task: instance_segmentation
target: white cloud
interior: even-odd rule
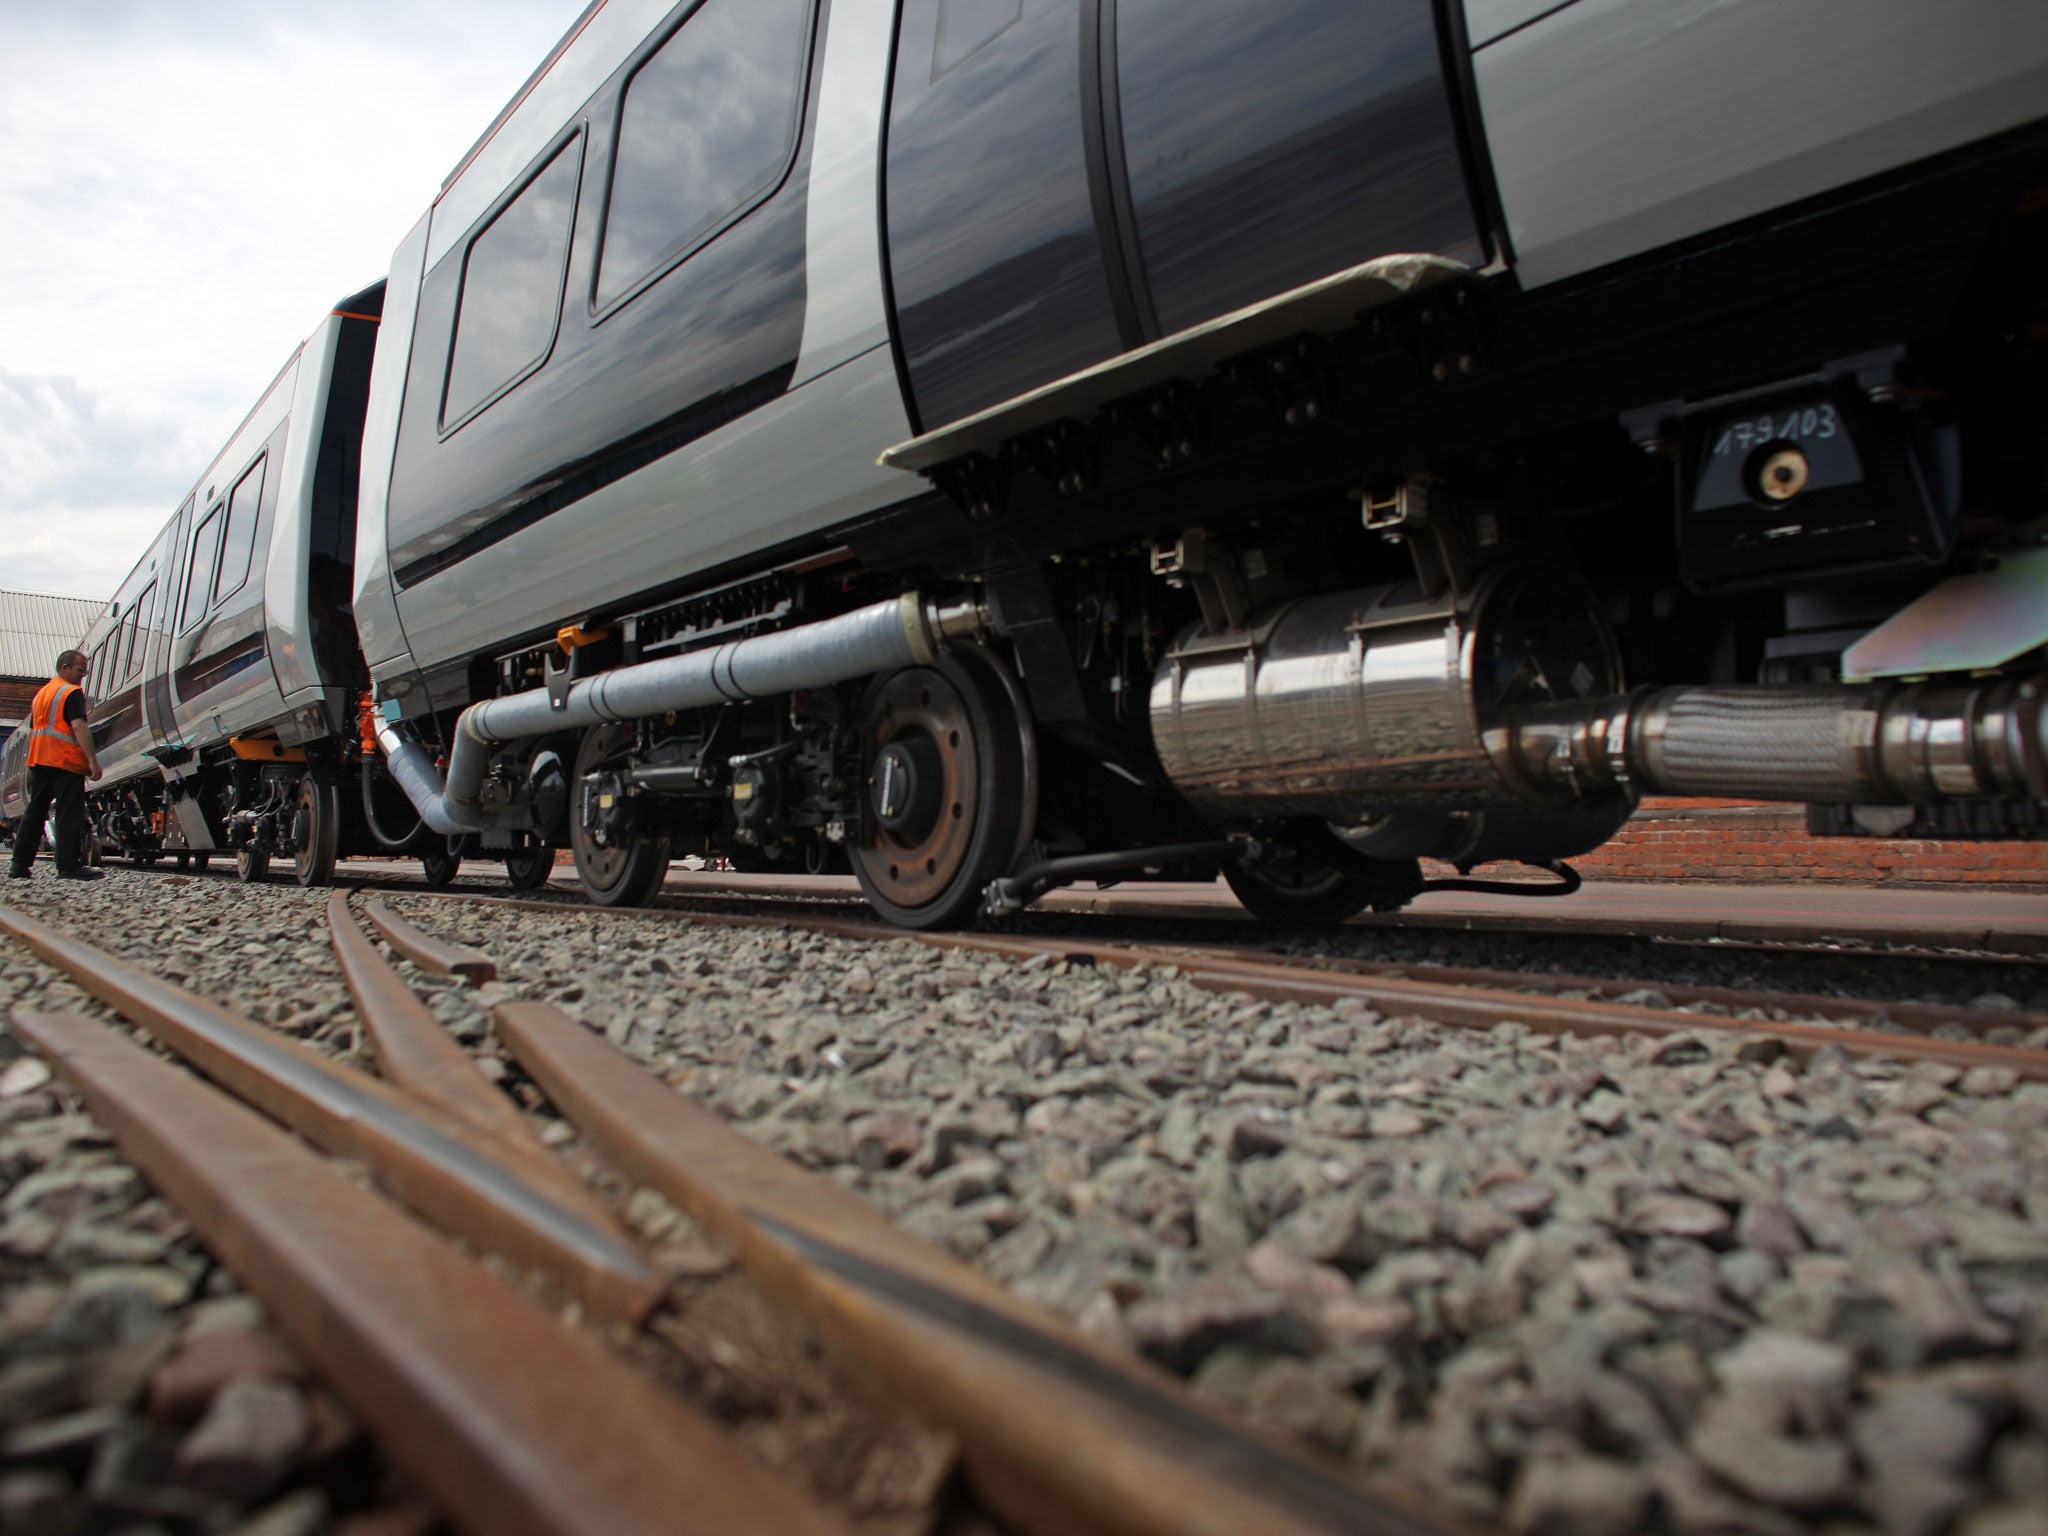
[[[582,0],[446,0],[422,9],[387,0],[304,0],[288,8],[247,0],[173,7],[123,0],[0,9],[0,284],[0,587],[106,595],[290,354],[334,302],[381,278],[394,247],[430,203],[442,180],[582,10]]]

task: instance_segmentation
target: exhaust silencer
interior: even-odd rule
[[[1165,770],[1191,802],[1222,813],[1316,818],[1348,826],[1370,810],[1476,811],[1526,809],[1530,802],[1561,804],[1573,797],[1505,781],[1488,743],[1527,706],[1617,695],[1622,687],[1618,649],[1592,595],[1569,576],[1532,565],[1492,571],[1470,594],[1425,598],[1415,582],[1299,600],[1262,615],[1247,629],[1216,634],[1194,629],[1179,638],[1155,675],[1150,702],[1153,735]]]
[[[1592,847],[1617,828],[1634,796],[1646,792],[1858,805],[1910,805],[1956,797],[2048,799],[2048,680],[1999,680],[1978,685],[1678,687],[1623,693],[1614,639],[1591,595],[1564,574],[1525,565],[1494,570],[1467,595],[1424,601],[1413,583],[1295,601],[1228,633],[1186,632],[1156,672],[1150,702],[1155,741],[1167,773],[1192,802],[1222,816],[1319,818],[1343,829],[1390,818],[1370,850],[1390,855],[1402,837],[1445,838],[1423,814],[1498,821],[1488,857],[1519,856],[1504,845],[1565,835]],[[1548,815],[1616,809],[1610,826],[1514,821],[1533,812]],[[1443,852],[1450,842],[1398,852]]]

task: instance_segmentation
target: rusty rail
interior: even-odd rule
[[[532,1158],[519,1142],[506,1143],[380,1083],[275,1037],[220,1007],[2,906],[0,928],[116,1011],[149,1028],[161,1041],[222,1086],[331,1152],[361,1158],[403,1202],[449,1232],[556,1277],[572,1295],[606,1316],[632,1321],[644,1316],[662,1294],[662,1282],[607,1217],[601,1223],[524,1183],[512,1170],[529,1168]]]
[[[1731,1008],[1770,1008],[1811,1018],[1852,1020],[1860,1024],[1930,1034],[1942,1027],[1957,1026],[1980,1034],[1992,1028],[2013,1028],[2027,1032],[2048,1027],[2048,1015],[1901,1000],[1885,1000],[1574,975],[1366,960],[1328,955],[1280,955],[1239,946],[1161,946],[1161,952],[1184,952],[1191,957],[1282,964],[1331,973],[1408,979],[1430,983],[1543,993],[1588,992],[1605,1002],[1633,991],[1650,990],[1662,996],[1674,1010],[1697,1005]]]
[[[1946,1041],[1889,1031],[1724,1018],[1611,1002],[1573,1000],[1528,991],[1459,985],[1393,975],[1351,975],[1298,962],[1213,956],[1179,948],[953,932],[916,932],[859,920],[710,913],[659,908],[601,909],[578,903],[518,901],[489,896],[420,891],[419,898],[511,906],[519,910],[688,922],[735,928],[789,928],[862,942],[905,942],[1019,960],[1047,956],[1101,966],[1169,966],[1206,990],[1239,992],[1270,1001],[1328,1003],[1353,997],[1389,1014],[1463,1028],[1488,1028],[1512,1022],[1549,1035],[1666,1036],[1689,1033],[1772,1037],[1798,1060],[1832,1044],[1854,1055],[1934,1062],[1960,1067],[1995,1066],[2010,1068],[2026,1079],[2048,1081],[2048,1052],[1976,1041]],[[1770,1007],[1772,994],[1754,994],[1752,1003]]]
[[[270,1312],[406,1472],[467,1536],[847,1536],[847,1527],[762,1471],[715,1427],[489,1274],[483,1267],[320,1161],[282,1131],[88,1018],[15,1011],[14,1028],[75,1085],[120,1146]]]
[[[1424,900],[1392,913],[1362,913],[1347,922],[1353,930],[1383,928],[1547,936],[1644,937],[1738,948],[1833,953],[1842,940],[1879,945],[1887,955],[2038,965],[2048,962],[2048,934],[2027,927],[2002,928],[1991,918],[1983,926],[1910,937],[1879,919],[1841,918],[1827,925],[1674,912],[1660,914],[1654,923],[1633,921],[1610,912],[1586,912],[1562,902],[1527,902],[1515,912],[1444,907]],[[1230,927],[1250,926],[1254,921],[1233,899],[1206,899],[1187,890],[1160,892],[1136,882],[1090,892],[1073,886],[1048,892],[1033,909],[1050,915],[1150,919]],[[796,900],[811,905],[863,906],[855,882],[844,876],[746,876],[725,885],[712,873],[687,875],[663,889],[666,899],[687,902],[717,901],[756,906]]]
[[[496,964],[474,949],[448,942],[424,933],[401,920],[381,900],[370,898],[364,902],[364,914],[394,950],[422,968],[438,974],[460,977],[477,984],[496,979]],[[335,896],[346,903],[341,892]],[[330,919],[334,907],[330,902]]]
[[[433,1013],[374,949],[354,920],[343,892],[332,893],[327,909],[332,947],[346,986],[374,1046],[380,1074],[400,1089],[514,1148],[531,1154],[541,1178],[551,1181],[550,1193],[568,1203],[587,1202],[589,1213],[603,1221],[602,1208],[547,1152],[531,1124],[501,1091],[483,1077],[474,1059],[447,1033]],[[441,942],[407,929],[428,944]]]
[[[757,1146],[558,1010],[540,1003],[505,1003],[494,1009],[499,1034],[565,1115],[605,1146],[627,1172],[659,1191],[728,1244],[761,1282],[918,1411],[957,1434],[978,1490],[1003,1517],[1042,1536],[1119,1532],[1124,1536],[1304,1536],[1310,1532],[1418,1536],[1453,1528],[1415,1501],[1361,1485],[1217,1418],[1165,1375],[1099,1349],[1076,1330],[1027,1306],[969,1267],[907,1237],[852,1195]]]

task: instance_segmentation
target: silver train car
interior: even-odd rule
[[[88,797],[97,849],[149,864],[168,854],[182,867],[232,853],[245,879],[260,878],[274,851],[289,853],[303,883],[324,882],[341,848],[339,740],[353,727],[363,676],[349,612],[361,429],[382,284],[342,302],[298,348],[134,568],[81,644],[91,659],[92,731],[104,776]],[[292,838],[292,823],[313,834]]]
[[[1803,801],[1815,830],[1845,836],[2042,837],[2048,828],[2048,7],[2017,0],[983,0],[599,0],[471,151],[392,259],[363,416],[350,600],[314,610],[357,646],[320,677],[363,689],[364,719],[272,699],[264,728],[307,766],[230,764],[193,714],[162,739],[237,785],[214,820],[250,857],[373,840],[500,857],[522,873],[567,847],[593,901],[643,901],[677,853],[726,853],[744,868],[852,868],[873,906],[899,924],[936,927],[1014,909],[1063,880],[1220,872],[1258,915],[1322,921],[1424,892],[1418,859],[1563,865],[1613,835],[1644,792]],[[323,773],[362,781],[355,799],[308,793]]]

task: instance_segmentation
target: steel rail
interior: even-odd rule
[[[444,1230],[554,1277],[572,1296],[606,1317],[637,1322],[659,1299],[665,1284],[608,1221],[601,1225],[526,1184],[512,1171],[530,1165],[528,1155],[422,1102],[271,1034],[206,1000],[0,905],[0,929],[93,995],[138,1024],[221,1086],[330,1152],[360,1158],[401,1201]]]
[[[538,902],[460,893],[420,891],[418,897],[590,916],[598,913],[739,928],[790,928],[863,942],[899,941],[1020,960],[1045,956],[1119,968],[1170,966],[1204,990],[1239,992],[1269,1001],[1329,1004],[1352,997],[1385,1013],[1463,1028],[1488,1028],[1512,1022],[1548,1035],[1671,1036],[1689,1033],[1771,1037],[1801,1061],[1829,1045],[1854,1055],[1934,1062],[1967,1070],[1979,1066],[2005,1067],[2028,1079],[2048,1081],[2048,1051],[1976,1041],[1946,1041],[1890,1031],[1714,1017],[1614,1002],[1569,1000],[1536,992],[1447,984],[1404,977],[1334,973],[1295,963],[1202,956],[1181,949],[976,933],[920,932],[846,919],[696,912],[670,908],[602,909],[585,904]]]
[[[370,898],[364,901],[363,913],[394,951],[426,970],[439,974],[459,977],[479,984],[495,979],[497,972],[494,962],[476,950],[433,937],[403,922],[381,900]],[[330,922],[335,908],[330,902]]]
[[[1954,1005],[1624,979],[1545,972],[1518,972],[1499,969],[1366,960],[1342,956],[1282,954],[1236,946],[1161,945],[1161,951],[1183,952],[1193,957],[1284,964],[1311,970],[1550,994],[1581,991],[1594,993],[1597,1001],[1613,1001],[1627,993],[1648,990],[1661,995],[1672,1009],[1701,1005],[1731,1008],[1771,1008],[1805,1017],[1852,1020],[1863,1024],[1928,1035],[1951,1025],[1982,1034],[1993,1028],[2011,1028],[2026,1032],[2048,1028],[2048,1015],[2020,1010],[1997,1010]],[[1765,1021],[1725,1021],[1737,1023],[1769,1023]]]
[[[398,1089],[491,1137],[508,1162],[517,1158],[520,1174],[566,1209],[578,1212],[595,1227],[612,1231],[622,1245],[629,1242],[602,1203],[543,1144],[536,1129],[503,1092],[484,1078],[472,1056],[448,1034],[438,1019],[370,943],[353,918],[344,892],[332,893],[327,908],[332,948],[359,1018],[371,1038],[380,1074]],[[409,927],[407,931],[428,944],[441,943]]]
[[[1676,1010],[1695,1004],[1731,1008],[1771,1008],[1813,1018],[1854,1020],[1859,1023],[1929,1034],[1943,1027],[1959,1027],[1981,1034],[1998,1027],[2028,1032],[2048,1028],[2048,1014],[2017,1010],[1997,1010],[1899,1000],[1864,999],[1820,994],[1641,981],[1548,972],[1520,972],[1490,968],[1442,966],[1423,962],[1374,961],[1342,956],[1279,953],[1245,946],[1172,940],[1143,948],[1209,959],[1285,964],[1315,970],[1537,993],[1590,992],[1603,1001],[1637,990],[1655,990]],[[770,900],[743,890],[707,894],[719,899]],[[668,893],[686,900],[698,893]]]
[[[2022,929],[1999,929],[1993,919],[1975,931],[1907,937],[1881,921],[1845,917],[1826,930],[1734,917],[1665,913],[1652,923],[1630,923],[1612,914],[1560,911],[1531,900],[1517,913],[1457,910],[1418,904],[1390,913],[1362,913],[1346,921],[1349,931],[1383,928],[1597,937],[1641,937],[1728,948],[1838,954],[1843,940],[1879,946],[1886,956],[1932,958],[1952,963],[2048,964],[2048,934]],[[1059,889],[1042,898],[1034,910],[1052,916],[1089,915],[1241,927],[1255,921],[1233,901],[1197,901],[1149,891],[1133,882],[1114,890]],[[795,899],[819,905],[864,906],[860,893],[847,877],[749,876],[745,885],[716,886],[711,875],[694,875],[662,892],[673,901],[714,901],[756,905]]]
[[[284,1132],[89,1018],[15,1010],[13,1027],[76,1087],[117,1144],[261,1302],[399,1465],[466,1536],[847,1536],[848,1528],[761,1469],[717,1428],[375,1195],[353,1184]]]
[[[605,1148],[627,1173],[663,1194],[728,1245],[761,1283],[921,1414],[956,1434],[979,1493],[1003,1517],[1040,1536],[1238,1536],[1250,1530],[1273,1536],[1422,1536],[1456,1529],[1413,1497],[1362,1485],[1226,1422],[1161,1373],[1098,1348],[1078,1331],[1020,1301],[970,1267],[903,1234],[852,1194],[755,1144],[559,1010],[542,1003],[510,1002],[493,1009],[499,1035],[562,1112]]]

